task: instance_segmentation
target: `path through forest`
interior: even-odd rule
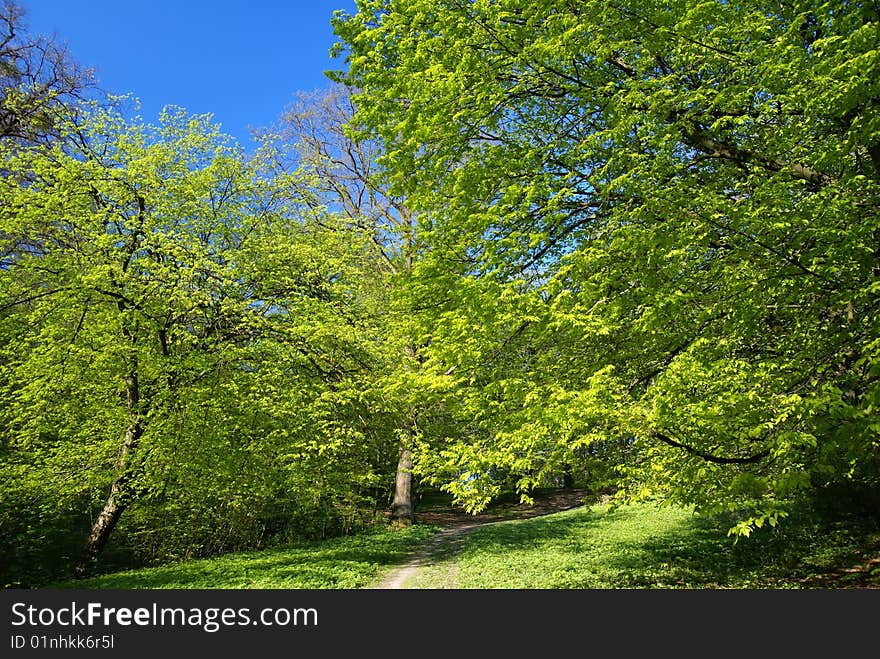
[[[416,523],[440,525],[442,528],[421,551],[417,552],[411,559],[391,572],[374,588],[379,589],[404,589],[417,575],[420,569],[434,565],[441,559],[448,560],[450,555],[454,556],[462,538],[474,529],[485,525],[513,519],[524,519],[553,513],[583,505],[588,491],[577,489],[564,489],[535,495],[533,504],[500,504],[481,514],[474,516],[460,510],[428,511],[414,514]],[[456,588],[455,564],[453,560],[447,580],[450,588]]]
[[[446,508],[415,513],[415,523],[438,525],[441,529],[428,544],[403,564],[389,572],[373,589],[395,589],[418,588],[420,570],[435,567],[443,563],[448,564],[443,586],[431,586],[443,588],[458,588],[456,556],[467,534],[479,527],[507,520],[532,518],[582,506],[590,493],[586,490],[574,489],[563,489],[536,494],[534,504],[502,503],[493,505],[489,510],[476,516],[470,515],[459,509]],[[837,565],[816,572],[800,580],[806,588],[840,589],[845,588],[861,589],[865,588],[874,589],[878,587],[877,576],[880,569],[880,543],[875,542]],[[610,497],[602,496],[595,502],[606,503]]]

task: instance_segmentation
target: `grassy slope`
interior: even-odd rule
[[[436,556],[436,561],[404,585],[409,588],[580,588],[785,588],[867,586],[880,587],[880,525],[867,519],[839,519],[835,522],[799,515],[797,511],[781,527],[761,529],[750,538],[734,544],[724,531],[731,525],[731,519],[702,519],[683,509],[643,504],[611,510],[605,508],[572,510],[536,519],[500,523],[480,528],[452,543]]]
[[[872,520],[839,519],[835,522],[793,513],[780,529],[762,529],[748,540],[734,544],[725,534],[731,519],[704,520],[683,509],[645,504],[613,510],[581,508],[538,518],[503,522],[479,528],[440,548],[434,565],[421,569],[405,587],[426,588],[771,588],[838,587],[857,584],[880,588],[880,561],[876,561],[880,543],[880,524]],[[407,558],[431,537],[434,527],[417,526],[405,531],[380,533],[330,540],[300,547],[226,556],[176,565],[109,574],[84,581],[54,585],[63,588],[363,588],[376,584],[383,574]]]
[[[176,588],[185,589],[351,589],[364,587],[375,580],[382,571],[404,560],[432,535],[435,527],[415,526],[399,532],[387,531],[333,539],[300,546],[255,552],[230,554],[215,558],[198,560],[179,564],[113,573],[78,581],[70,581],[49,586],[57,588],[104,589]]]

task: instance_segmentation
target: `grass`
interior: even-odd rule
[[[791,507],[789,516],[779,528],[761,528],[748,539],[734,544],[725,532],[733,523],[733,518],[701,518],[682,508],[643,504],[612,509],[607,507],[581,508],[530,519],[508,521],[482,526],[442,543],[405,584],[405,588],[514,589],[660,589],[750,588],[769,589],[865,587],[880,588],[880,520],[868,517],[818,515],[806,508]],[[236,554],[173,565],[115,573],[47,586],[52,588],[119,589],[154,588],[352,589],[373,587],[388,573],[426,545],[438,527],[418,525],[399,531],[388,530],[274,550]]]
[[[684,509],[643,504],[610,510],[606,508],[572,510],[539,518],[498,523],[473,530],[440,548],[431,563],[422,568],[404,586],[410,588],[523,589],[773,588],[842,587],[849,585],[880,587],[880,563],[876,560],[880,544],[880,526],[868,520],[823,521],[794,512],[782,527],[761,529],[749,539],[735,543],[725,535],[731,519],[703,519]]]
[[[52,584],[46,588],[112,589],[353,589],[365,587],[423,545],[436,529],[429,526],[414,526],[398,532],[387,530],[361,535],[338,538],[286,548],[233,554],[172,565],[111,573],[86,579]]]

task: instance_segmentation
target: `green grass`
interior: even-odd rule
[[[606,507],[582,508],[531,519],[501,522],[483,526],[441,544],[403,587],[409,588],[546,589],[809,588],[880,587],[880,520],[852,515],[822,516],[804,507],[790,506],[790,515],[780,527],[759,529],[751,538],[734,543],[725,533],[735,520],[731,517],[706,519],[681,508],[643,504],[612,509]],[[121,572],[47,586],[56,588],[117,589],[150,588],[227,588],[350,589],[375,587],[382,577],[426,545],[437,528],[419,525],[399,531],[388,530],[267,551],[235,554],[174,565]]]
[[[609,510],[605,508],[571,510],[535,519],[503,522],[476,529],[438,549],[434,564],[425,566],[403,586],[409,588],[542,589],[697,588],[769,588],[846,587],[848,578],[872,581],[872,587],[880,587],[880,569],[836,573],[834,586],[825,585],[831,572],[865,560],[865,547],[872,547],[875,559],[880,541],[880,528],[874,523],[849,519],[830,522],[793,514],[782,527],[761,529],[749,539],[734,543],[725,533],[732,520],[699,518],[686,509],[645,504]]]
[[[366,534],[333,539],[287,548],[235,554],[165,566],[126,571],[96,576],[88,579],[51,584],[48,588],[108,589],[142,589],[165,588],[196,589],[353,589],[367,586],[419,548],[437,530],[427,526],[415,526],[397,532],[388,530]]]

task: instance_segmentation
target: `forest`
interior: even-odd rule
[[[3,0],[0,39],[0,587],[30,587],[124,567],[163,564],[411,524],[422,494],[444,492],[456,507],[474,515],[511,493],[526,504],[537,489],[577,487],[624,505],[648,501],[692,508],[699,516],[729,515],[728,541],[747,545],[760,530],[787,524],[787,501],[825,497],[877,519],[880,504],[880,4],[853,0],[358,0],[356,13],[334,13],[335,63],[325,89],[302,93],[244,148],[206,117],[170,105],[157,119],[139,117],[134,99],[98,91],[88,70],[54,40],[29,32],[22,7]]]

